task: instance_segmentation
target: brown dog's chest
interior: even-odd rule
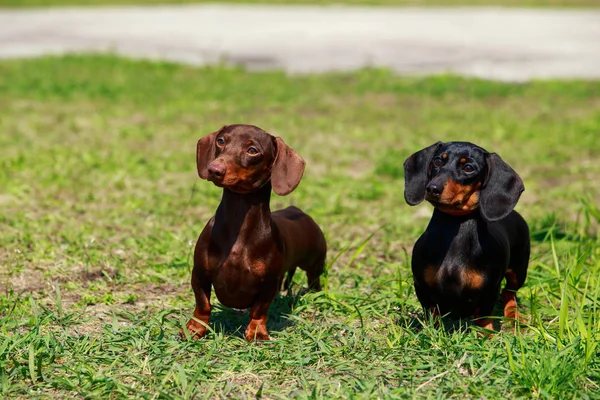
[[[250,252],[248,246],[236,243],[226,257],[222,257],[218,252],[209,255],[210,274],[215,293],[220,302],[229,307],[242,309],[250,307],[253,303],[269,275],[269,268],[266,261],[257,254]]]

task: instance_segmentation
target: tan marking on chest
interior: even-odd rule
[[[267,270],[267,266],[266,265],[263,261],[259,260],[255,260],[250,262],[250,271],[255,275],[262,276],[266,275]]]
[[[482,288],[485,282],[485,278],[483,274],[475,270],[468,267],[464,267],[452,274],[458,278],[462,287],[468,289],[476,290]],[[438,286],[440,285],[440,276],[444,276],[443,269],[439,269],[432,265],[428,265],[423,272],[423,278],[426,284],[431,287]],[[445,284],[442,280],[441,285]]]
[[[436,267],[432,266],[427,266],[424,271],[424,279],[427,285],[431,287],[433,286],[437,286],[438,284],[438,270]]]
[[[466,268],[461,271],[461,279],[464,286],[470,289],[481,289],[485,281],[483,274],[473,269]]]

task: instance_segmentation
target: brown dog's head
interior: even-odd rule
[[[523,182],[516,172],[495,153],[489,153],[484,149],[469,142],[438,142],[410,156],[404,163],[405,179],[405,200],[410,205],[416,205],[425,199],[439,210],[452,215],[464,215],[479,209],[483,218],[488,222],[502,219],[512,211],[524,190]]]
[[[272,136],[256,126],[239,124],[223,126],[219,131],[210,134],[200,139],[197,145],[197,167],[199,176],[212,182],[217,186],[229,189],[236,193],[245,194],[255,191],[271,180],[273,190],[279,195],[286,195],[292,192],[298,185],[304,172],[305,162],[297,153],[285,144],[281,138]]]

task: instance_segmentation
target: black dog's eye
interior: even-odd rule
[[[440,167],[443,163],[443,159],[440,157],[436,157],[433,159],[433,163],[436,167]]]
[[[222,137],[218,137],[216,140],[217,145],[220,146],[226,145],[225,144],[225,139]]]
[[[254,147],[249,147],[247,151],[247,153],[251,155],[255,155],[259,153],[259,151]]]
[[[465,164],[463,167],[463,171],[467,173],[471,173],[475,171],[475,169],[473,165],[469,164]]]

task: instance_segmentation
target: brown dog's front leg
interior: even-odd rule
[[[267,325],[268,310],[272,301],[272,299],[268,301],[259,300],[251,307],[250,314],[250,321],[245,332],[246,339],[251,342],[255,340],[271,340],[267,329]]]
[[[211,311],[210,297],[211,289],[211,283],[207,281],[201,281],[196,272],[194,270],[192,273],[192,282],[191,282],[195,297],[196,304],[194,312],[194,317],[189,320],[186,325],[186,328],[190,334],[192,339],[201,339],[206,333]],[[181,337],[185,338],[184,332],[180,332]]]

